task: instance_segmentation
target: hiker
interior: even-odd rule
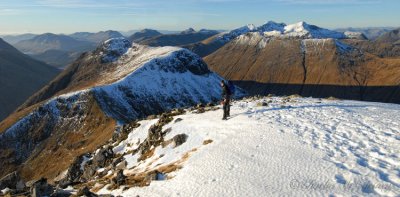
[[[230,115],[230,103],[231,91],[227,84],[226,84],[223,79],[221,82],[222,94],[222,98],[221,103],[223,106],[223,116],[222,120],[227,120],[227,119]]]

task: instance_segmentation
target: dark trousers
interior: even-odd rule
[[[227,99],[225,103],[224,101],[223,108],[223,109],[224,115],[223,113],[223,118],[226,118],[230,116],[230,101],[228,100]]]

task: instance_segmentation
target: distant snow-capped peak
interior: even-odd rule
[[[354,34],[346,33],[339,32],[330,30],[313,25],[307,23],[303,21],[297,23],[291,24],[279,23],[272,21],[268,21],[267,23],[258,27],[252,24],[235,29],[229,32],[224,33],[220,35],[220,40],[227,42],[241,35],[246,34],[250,32],[258,32],[267,37],[292,38],[310,39],[314,38],[319,39],[329,38],[338,39],[344,39],[348,38],[353,39],[358,39],[363,36]]]
[[[329,38],[342,39],[346,38],[345,34],[341,32],[338,32],[318,27],[318,26],[307,24],[308,23],[302,21],[294,24],[292,24],[285,26],[283,34],[284,37],[290,37],[311,38]]]
[[[286,25],[285,23],[277,23],[273,21],[268,21],[266,24],[262,25],[256,29],[260,32],[265,32],[274,31],[278,31],[283,32]]]

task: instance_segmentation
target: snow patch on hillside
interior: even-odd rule
[[[244,45],[248,45],[257,46],[257,48],[265,48],[269,40],[270,39],[263,36],[258,32],[252,32],[247,34],[239,36],[236,40],[236,43]]]
[[[367,39],[365,35],[363,33],[359,32],[353,32],[348,31],[344,32],[344,33],[347,38],[354,39]]]

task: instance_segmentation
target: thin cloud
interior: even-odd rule
[[[0,16],[8,16],[17,15],[21,13],[20,10],[14,9],[0,9]]]
[[[275,1],[284,3],[289,4],[311,4],[309,5],[316,4],[352,4],[356,5],[367,4],[377,4],[382,2],[382,0],[275,0]]]
[[[37,0],[35,5],[33,6],[51,7],[64,8],[124,8],[128,9],[137,8],[142,8],[144,4],[134,3],[130,1],[123,1],[117,2],[115,1],[101,2],[93,0]]]

